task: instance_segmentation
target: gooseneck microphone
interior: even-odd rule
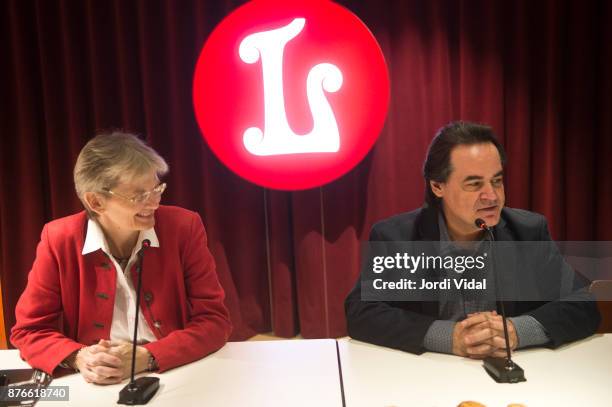
[[[498,383],[516,383],[526,381],[523,369],[512,361],[509,337],[504,302],[499,294],[501,291],[500,281],[495,273],[493,250],[495,239],[491,229],[482,218],[475,219],[475,225],[479,228],[487,232],[490,238],[491,244],[491,253],[490,262],[493,275],[495,279],[495,285],[500,307],[502,318],[506,349],[506,360],[498,358],[488,357],[484,359],[484,367],[488,374]]]
[[[142,405],[147,403],[159,389],[159,378],[155,377],[142,377],[136,380],[134,379],[135,371],[135,357],[137,342],[137,338],[139,319],[139,309],[142,285],[143,261],[145,250],[150,247],[151,242],[146,238],[142,243],[141,250],[137,253],[138,261],[137,271],[138,275],[136,295],[137,293],[135,318],[132,348],[131,379],[129,383],[120,391],[119,396],[118,404],[133,405]]]

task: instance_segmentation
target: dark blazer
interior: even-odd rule
[[[420,354],[424,352],[423,341],[429,327],[439,316],[438,302],[393,301],[387,302],[375,302],[361,301],[361,277],[346,299],[345,305],[348,333],[352,338],[413,353]],[[526,301],[504,302],[507,316],[530,315],[540,322],[550,337],[549,347],[555,348],[562,344],[589,336],[595,332],[600,322],[600,317],[597,306],[588,293],[582,294],[587,301]],[[426,207],[407,213],[399,214],[374,225],[370,234],[370,241],[439,241],[438,212],[437,207]],[[493,233],[496,241],[551,241],[546,220],[542,215],[518,209],[503,208],[501,218]],[[551,281],[545,273],[560,273],[562,258],[554,253],[538,253],[528,257],[535,259],[532,266],[525,270],[525,264],[520,265],[521,273],[527,273],[527,278],[521,278],[522,284],[526,284],[530,287],[514,287],[519,293],[521,289],[533,290],[539,281]],[[577,278],[574,282],[574,289],[583,286]],[[553,290],[556,288],[541,285],[540,290]],[[501,282],[505,287],[511,282],[502,278]],[[542,298],[550,298],[548,293],[542,293]]]

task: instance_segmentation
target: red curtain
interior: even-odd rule
[[[2,302],[2,298],[0,295],[0,349],[6,349],[7,347],[7,341],[4,323],[3,309]],[[2,293],[2,286],[0,281],[0,293]]]
[[[391,79],[391,103],[386,125],[374,149],[359,166],[340,179],[322,188],[293,193],[265,190],[238,178],[220,163],[200,137],[191,102],[191,82],[196,60],[207,35],[240,1],[13,1],[0,5],[0,95],[0,270],[7,330],[14,324],[14,306],[24,287],[43,223],[82,209],[74,191],[71,172],[79,150],[98,129],[122,128],[142,135],[170,162],[166,202],[198,211],[202,215],[235,326],[234,340],[273,330],[279,336],[334,337],[346,334],[342,301],[357,277],[359,242],[366,238],[373,221],[420,206],[424,197],[421,167],[425,151],[436,129],[451,120],[463,119],[491,124],[508,150],[507,189],[508,205],[541,212],[548,217],[554,238],[568,240],[612,240],[612,46],[612,3],[605,1],[342,1],[368,25],[384,50]]]

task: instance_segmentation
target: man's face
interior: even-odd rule
[[[498,223],[505,200],[503,181],[503,170],[500,157],[497,149],[492,142],[472,145],[461,145],[454,148],[450,155],[451,171],[447,181],[443,183],[431,182],[432,192],[442,199],[444,213],[449,230],[456,235],[472,235],[478,231],[474,223],[475,219],[482,218],[488,226],[493,226]]]

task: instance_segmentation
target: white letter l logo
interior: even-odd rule
[[[290,127],[286,117],[282,72],[284,46],[302,31],[305,24],[305,18],[296,18],[286,26],[273,30],[254,33],[243,39],[239,48],[239,54],[242,61],[252,64],[261,59],[263,78],[265,120],[263,133],[260,128],[250,127],[243,133],[243,144],[250,153],[260,156],[307,153],[337,152],[340,147],[340,139],[336,119],[323,91],[332,92],[338,91],[342,85],[342,73],[335,65],[327,63],[316,64],[309,72],[307,78],[307,97],[314,124],[311,132],[304,135],[295,134]]]

